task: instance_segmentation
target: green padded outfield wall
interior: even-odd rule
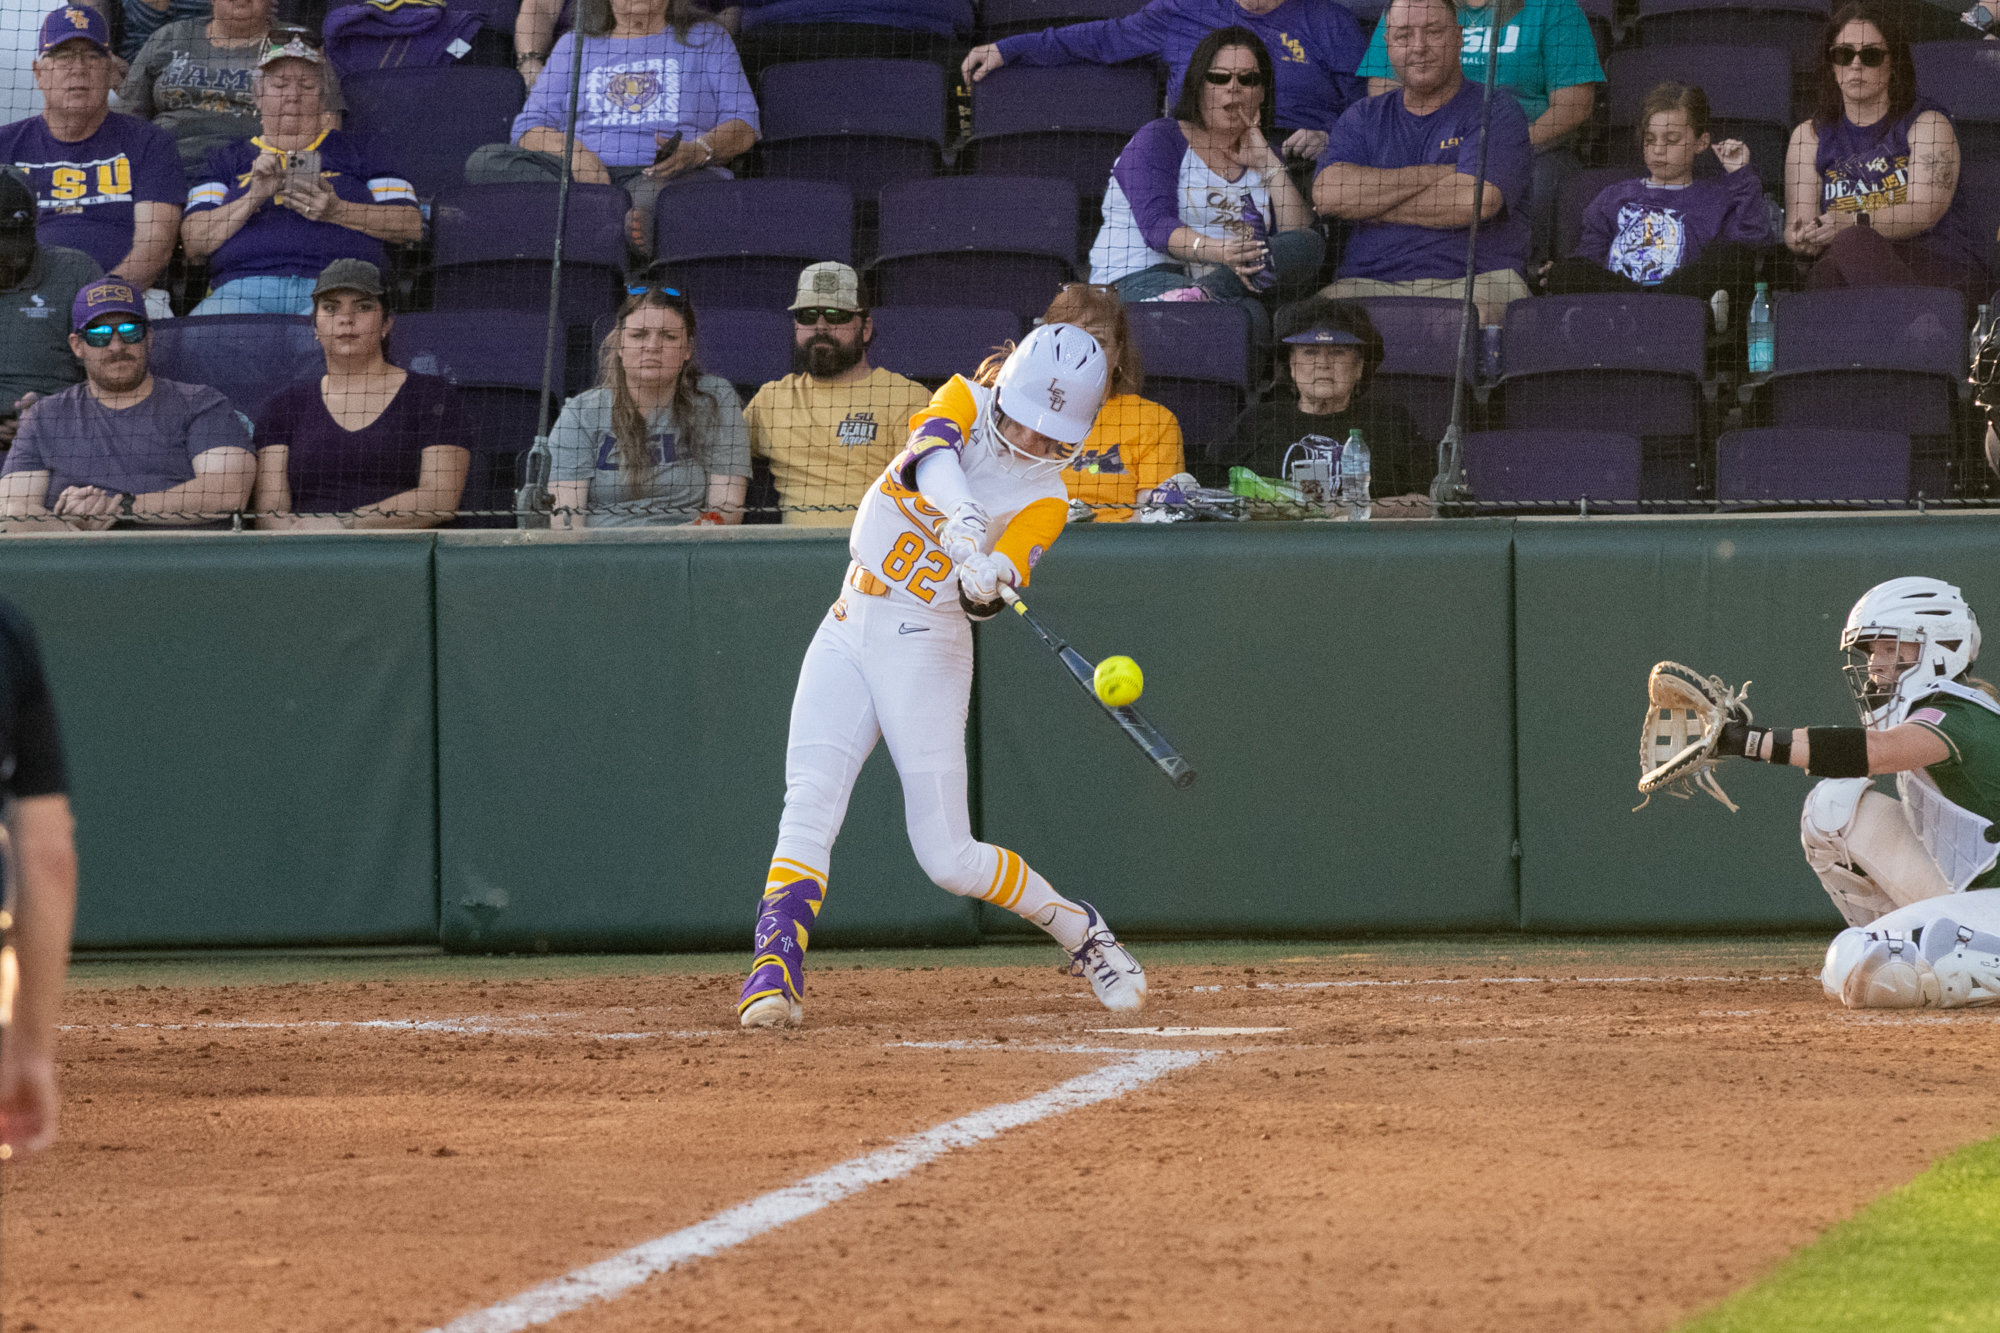
[[[1019,851],[1061,891],[1093,901],[1122,931],[1188,935],[1303,935],[1371,931],[1510,930],[1514,925],[1509,522],[1478,519],[1444,526],[1393,524],[1126,525],[1070,529],[1038,570],[1028,602],[1091,661],[1116,652],[1134,656],[1147,676],[1140,707],[1200,771],[1192,789],[1175,791],[1092,703],[1025,625],[1005,614],[979,629],[976,695],[983,837]],[[987,909],[988,929],[1022,928],[1009,914]]]
[[[845,532],[765,529],[596,533],[438,536],[442,940],[453,950],[747,948],[782,806],[785,740],[797,671],[810,638],[840,591],[847,560]],[[904,836],[900,787],[880,745],[857,784],[831,870],[828,903],[813,942],[947,944],[976,939],[977,905],[940,892],[921,874]]]
[[[1532,931],[1840,928],[1841,921],[1803,859],[1797,834],[1801,808],[1812,780],[1800,771],[1736,762],[1721,769],[1722,785],[1742,809],[1734,815],[1704,794],[1685,801],[1661,795],[1633,814],[1645,674],[1656,660],[1671,658],[1735,684],[1752,680],[1748,701],[1758,721],[1779,725],[1854,725],[1859,720],[1842,676],[1838,639],[1848,609],[1866,588],[1891,577],[1922,572],[1958,584],[1989,626],[2000,620],[2000,526],[1989,516],[1914,515],[1676,520],[1521,521],[1515,530],[1522,929]],[[1989,666],[2000,641],[1988,639]]]
[[[21,537],[0,542],[0,588],[35,620],[65,734],[77,820],[81,878],[76,944],[87,948],[428,942],[436,938],[430,537],[215,534]]]

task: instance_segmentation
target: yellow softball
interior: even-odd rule
[[[1113,707],[1128,705],[1136,701],[1142,694],[1144,683],[1143,673],[1137,663],[1128,656],[1117,655],[1105,658],[1095,668],[1093,682],[1095,693],[1102,702]]]

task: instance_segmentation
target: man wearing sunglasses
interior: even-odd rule
[[[71,348],[84,366],[86,381],[37,403],[26,413],[0,476],[0,512],[8,531],[39,531],[59,525],[85,532],[117,527],[188,526],[220,522],[247,503],[256,470],[247,428],[225,397],[212,388],[155,378],[148,369],[149,328],[141,292],[133,284],[113,277],[86,285],[73,302]]]
[[[872,318],[860,302],[857,273],[843,262],[821,262],[803,269],[791,308],[793,373],[763,386],[746,407],[753,456],[771,466],[785,525],[849,527],[868,487],[880,476],[903,442],[911,416],[927,407],[932,394],[919,383],[868,362],[868,349],[873,336]]]

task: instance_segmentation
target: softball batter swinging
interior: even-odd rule
[[[912,420],[909,444],[865,495],[853,525],[846,583],[805,654],[790,719],[784,812],[755,927],[753,963],[737,1007],[744,1028],[776,1027],[801,1023],[805,951],[826,893],[831,852],[857,775],[879,737],[886,741],[902,782],[909,839],[922,868],[941,888],[996,904],[1042,927],[1071,955],[1071,973],[1087,977],[1101,1003],[1114,1010],[1139,1010],[1147,998],[1144,972],[1090,905],[1062,897],[1016,853],[971,837],[964,738],[973,665],[972,621],[1002,610],[1001,586],[1021,586],[1067,520],[1067,492],[1059,469],[1089,432],[1107,391],[1107,364],[1098,342],[1077,326],[1051,323],[1034,329],[1008,357],[991,390],[954,376]]]

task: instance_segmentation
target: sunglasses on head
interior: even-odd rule
[[[80,335],[89,347],[101,349],[110,346],[114,334],[128,346],[142,342],[147,335],[147,326],[139,321],[127,319],[114,324],[93,325],[81,331]]]
[[[843,326],[853,321],[857,316],[857,311],[835,308],[801,308],[793,312],[797,324],[801,327],[809,327],[823,320],[829,325]]]
[[[1226,86],[1233,82],[1245,88],[1260,88],[1264,81],[1262,71],[1226,71],[1210,70],[1205,73],[1205,78],[1208,84],[1219,87]]]
[[[626,289],[628,296],[634,297],[641,296],[654,292],[676,299],[684,299],[683,294],[680,290],[660,284],[628,283]]]
[[[1884,47],[1871,45],[1858,48],[1844,44],[1831,47],[1828,52],[1828,58],[1833,65],[1843,68],[1850,66],[1858,59],[1864,68],[1876,68],[1881,66],[1889,59],[1889,51]]]

